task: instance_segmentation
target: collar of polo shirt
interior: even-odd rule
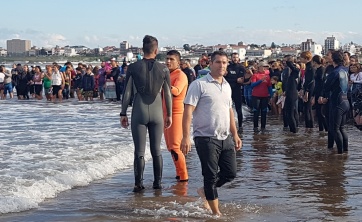
[[[206,76],[206,77],[209,83],[210,82],[215,82],[220,83],[218,81],[213,78],[210,74],[209,72]],[[223,76],[223,80],[222,84],[227,84],[227,82],[224,78]]]

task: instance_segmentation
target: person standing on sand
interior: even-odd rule
[[[204,181],[204,187],[198,189],[198,193],[207,200],[205,207],[211,209],[214,215],[220,216],[217,187],[220,187],[226,183],[232,181],[236,176],[236,151],[241,149],[242,142],[238,135],[232,107],[231,87],[224,77],[227,71],[228,61],[228,57],[226,53],[221,51],[216,51],[211,55],[210,73],[203,77],[192,82],[189,88],[184,102],[185,108],[182,122],[183,134],[183,138],[181,144],[181,150],[185,155],[191,151],[190,130],[192,116],[193,118],[193,134],[196,148],[201,164]]]

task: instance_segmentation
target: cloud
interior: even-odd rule
[[[181,46],[186,43],[191,44],[213,45],[220,44],[236,44],[241,41],[247,44],[253,43],[270,45],[273,41],[277,44],[299,44],[307,39],[312,39],[317,43],[323,45],[326,37],[333,35],[344,44],[352,41],[361,44],[362,32],[336,32],[326,31],[312,32],[308,30],[302,30],[297,28],[293,29],[259,29],[233,28],[233,29],[213,31],[204,30],[203,32],[189,32],[186,34],[170,33],[166,33],[155,35],[159,40],[160,46],[171,46],[169,45]],[[95,47],[114,46],[119,47],[119,43],[123,41],[128,41],[132,45],[141,47],[142,43],[142,38],[140,33],[116,34],[104,34],[100,35],[91,33],[74,37],[65,35],[58,33],[47,33],[31,29],[20,30],[5,28],[0,28],[0,47],[6,47],[6,40],[14,38],[27,39],[31,40],[33,46],[44,47],[72,45],[84,45],[91,48]]]
[[[33,46],[44,47],[49,47],[57,45],[65,45],[69,44],[69,42],[66,37],[61,34],[57,33],[46,33],[31,29],[21,30],[2,28],[0,28],[0,46],[6,47],[6,40],[13,39],[18,39],[31,40]]]

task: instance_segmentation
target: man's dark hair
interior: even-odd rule
[[[343,53],[342,51],[335,51],[333,52],[332,53],[332,59],[334,63],[338,65],[342,65],[344,64]]]
[[[4,70],[2,66],[0,66],[0,72],[3,72]]]
[[[226,56],[224,57],[228,58],[228,54],[227,56],[226,52],[222,51],[214,51],[211,55],[211,62],[213,62],[215,60],[216,56]]]
[[[68,66],[68,65],[72,66],[72,63],[69,61],[65,63],[64,66]]]
[[[167,52],[167,55],[172,56],[176,56],[179,62],[180,62],[181,58],[181,53],[180,55],[179,51],[175,50],[171,50]]]
[[[238,55],[239,57],[239,54],[235,52],[234,51],[231,55],[231,57],[234,55]]]
[[[143,50],[144,54],[148,54],[147,55],[151,54],[154,50],[158,48],[158,41],[155,37],[148,35],[146,35],[143,39]]]
[[[343,54],[347,54],[349,58],[351,56],[350,52],[346,51],[344,51]]]

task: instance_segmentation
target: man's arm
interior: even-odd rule
[[[242,142],[237,132],[237,128],[236,127],[234,113],[233,108],[228,109],[230,110],[230,131],[233,137],[235,145],[235,150],[240,150],[242,145]]]
[[[190,150],[191,152],[191,147],[190,130],[191,126],[192,114],[196,107],[188,104],[185,104],[184,112],[183,115],[182,124],[183,138],[181,142],[181,151],[186,155]]]

